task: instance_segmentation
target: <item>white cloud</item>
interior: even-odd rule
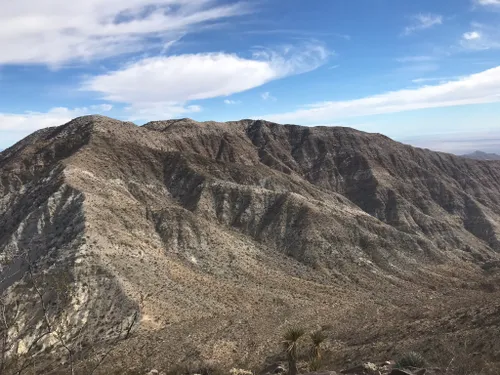
[[[398,58],[395,60],[401,63],[405,63],[409,62],[413,63],[418,62],[427,62],[435,60],[436,58],[432,56],[424,55],[419,55],[415,56],[406,56],[399,58]]]
[[[425,55],[417,55],[413,56],[408,56],[400,57],[395,60],[403,65],[395,71],[407,74],[418,75],[438,70],[439,66],[436,62],[437,58],[433,56]]]
[[[412,82],[418,84],[424,83],[427,82],[435,82],[446,83],[446,81],[455,80],[462,78],[462,76],[454,76],[450,77],[439,77],[421,78],[413,79]]]
[[[272,96],[270,92],[265,92],[261,94],[261,98],[266,101],[276,101],[277,99],[276,97]]]
[[[443,24],[443,18],[441,15],[429,14],[418,14],[413,16],[412,17],[412,24],[406,27],[402,35],[409,35],[415,32],[431,28],[435,26]]]
[[[284,54],[265,52],[257,58],[251,59],[242,58],[232,54],[216,53],[180,55],[175,56],[147,58],[124,67],[123,69],[90,78],[84,85],[83,89],[100,93],[110,101],[129,103],[148,103],[171,102],[181,103],[187,101],[226,96],[260,86],[270,81],[291,75],[303,73],[316,69],[325,62],[328,55],[327,51],[322,47],[317,45],[309,45],[287,50]]]
[[[471,27],[472,26],[475,30],[463,34],[460,43],[463,48],[474,51],[480,50],[499,49],[500,47],[500,32],[497,26],[491,26],[479,23],[472,23]]]
[[[168,119],[183,117],[190,114],[202,112],[202,107],[198,105],[185,105],[184,103],[168,102],[158,102],[156,103],[137,103],[125,108],[125,109],[128,114],[127,118],[131,121],[142,121]]]
[[[82,89],[98,93],[109,101],[131,104],[131,109],[143,110],[141,115],[146,115],[149,109],[158,109],[162,107],[172,107],[178,110],[191,110],[184,104],[190,101],[226,96],[254,88],[276,79],[313,70],[325,63],[329,55],[325,48],[315,43],[293,47],[287,47],[280,51],[262,50],[255,53],[252,59],[243,58],[233,54],[219,53],[193,54],[148,58],[128,65],[119,70],[90,78],[83,85]]]
[[[261,117],[271,121],[286,123],[311,124],[333,122],[343,118],[388,113],[393,113],[419,109],[486,103],[500,102],[500,66],[495,68],[437,85],[420,87],[415,89],[404,89],[358,99],[343,101],[334,101],[311,104],[295,111],[287,113],[273,114]]]
[[[481,38],[481,34],[480,33],[476,31],[471,31],[473,32],[467,32],[463,34],[463,38],[466,40],[475,40]]]
[[[33,131],[47,127],[60,125],[74,118],[82,115],[109,112],[114,106],[107,104],[78,108],[70,109],[62,107],[53,108],[46,112],[37,112],[29,111],[20,114],[4,113],[0,113],[0,131]]]
[[[238,101],[226,99],[225,101],[224,99],[224,103],[228,105],[232,105],[241,104],[241,101]]]
[[[18,114],[12,113],[0,113],[0,148],[6,147],[18,140],[37,130],[48,127],[61,125],[76,117],[89,114],[102,113],[110,111],[113,107],[109,104],[104,104],[86,107],[70,109],[62,107],[57,108],[53,108],[46,112],[26,112]]]
[[[204,24],[243,14],[249,11],[248,5],[241,3],[217,5],[216,0],[91,0],[79,1],[57,0],[17,0],[13,1],[2,1],[0,16],[0,47],[2,51],[0,55],[0,64],[35,63],[57,65],[69,62],[114,56],[125,53],[146,50],[153,47],[162,48],[194,28]]]
[[[500,6],[500,0],[475,0],[475,2],[477,5],[488,6]]]

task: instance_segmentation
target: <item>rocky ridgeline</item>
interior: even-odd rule
[[[498,341],[500,234],[500,162],[472,160],[404,145],[383,136],[341,127],[302,127],[249,119],[224,123],[195,121],[188,119],[154,122],[141,127],[100,116],[84,116],[57,128],[40,130],[0,154],[0,289],[9,327],[0,341],[8,343],[6,352],[33,360],[56,352],[62,363],[103,352],[102,373],[108,373],[105,365],[120,362],[125,369],[138,363],[167,368],[173,363],[213,360],[226,366],[242,362],[254,368],[277,349],[281,332],[295,323],[309,330],[330,326],[328,348],[336,363],[395,356],[394,342],[402,348],[436,353],[466,339],[481,357],[498,361]]]

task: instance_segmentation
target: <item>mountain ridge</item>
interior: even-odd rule
[[[499,155],[495,153],[488,153],[481,151],[477,150],[477,151],[467,154],[461,156],[466,158],[478,160],[496,160],[496,161],[500,160],[500,155]]]
[[[425,301],[435,300],[435,315],[446,306],[457,305],[483,296],[483,287],[492,277],[485,270],[500,259],[500,167],[494,163],[476,161],[402,145],[385,137],[346,128],[311,128],[253,120],[199,123],[189,119],[150,122],[141,127],[102,116],[85,116],[59,127],[41,130],[0,153],[0,247],[2,254],[3,291],[13,299],[26,298],[18,329],[23,348],[30,347],[30,318],[37,300],[30,294],[28,268],[37,279],[71,280],[67,297],[53,312],[54,322],[68,340],[91,340],[102,330],[111,336],[117,325],[130,320],[139,311],[139,325],[132,343],[117,344],[120,353],[138,356],[131,348],[143,345],[152,336],[162,342],[155,357],[172,363],[186,361],[195,345],[198,358],[229,362],[239,359],[255,363],[270,353],[278,330],[294,321],[317,325],[341,320],[346,311],[370,311],[383,303],[394,310],[394,322]],[[208,342],[205,330],[221,337]],[[232,320],[240,329],[224,329]],[[345,338],[345,356],[352,342]],[[55,344],[45,340],[42,350]],[[168,331],[176,332],[175,337],[161,335]],[[67,327],[66,321],[74,322],[74,329]]]

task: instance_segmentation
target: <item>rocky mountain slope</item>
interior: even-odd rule
[[[429,345],[426,340],[442,330],[451,343],[458,337],[487,337],[495,332],[482,324],[498,328],[498,322],[487,317],[496,310],[500,240],[500,163],[478,161],[406,146],[381,135],[337,127],[305,127],[250,120],[223,123],[194,121],[188,119],[152,122],[141,127],[100,116],[86,116],[59,127],[40,130],[0,154],[0,237],[2,306],[16,317],[8,323],[9,353],[34,355],[73,345],[61,354],[65,364],[77,349],[116,344],[115,363],[129,360],[146,368],[162,360],[165,366],[197,360],[257,364],[279,348],[280,334],[289,324],[331,328],[335,360],[354,360],[363,355]],[[455,311],[486,317],[475,324],[454,318]],[[485,347],[480,353],[491,360],[496,347]],[[119,342],[127,330],[133,326],[132,338]],[[421,332],[415,337],[407,333],[411,328]]]

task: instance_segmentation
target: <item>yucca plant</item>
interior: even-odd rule
[[[314,372],[316,372],[320,370],[321,366],[321,361],[315,358],[311,358],[309,362],[309,371]]]
[[[284,339],[283,343],[287,358],[289,367],[288,371],[289,375],[297,375],[298,371],[297,366],[297,353],[298,343],[299,339],[303,336],[305,332],[303,328],[297,327],[291,327],[285,332]]]
[[[419,353],[415,352],[412,351],[407,353],[400,358],[396,363],[396,368],[402,369],[417,368],[424,368],[426,365],[426,361],[424,357]]]
[[[311,358],[319,362],[321,359],[321,344],[326,340],[326,336],[323,332],[319,330],[312,333],[310,336],[313,345],[312,348]]]

